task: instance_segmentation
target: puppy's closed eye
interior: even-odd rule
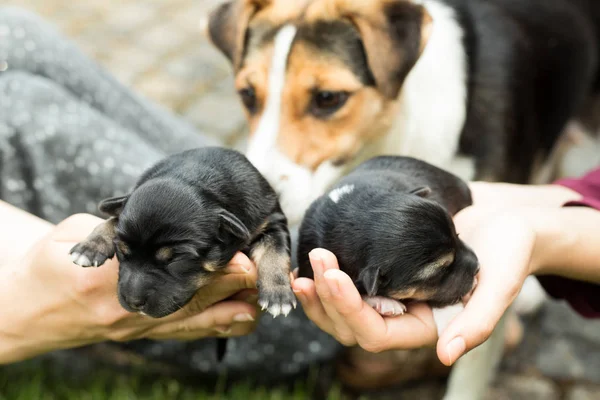
[[[174,256],[174,252],[173,248],[169,247],[162,247],[156,252],[155,256],[158,261],[162,262],[166,262],[170,261],[173,257]]]

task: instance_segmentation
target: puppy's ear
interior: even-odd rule
[[[380,268],[367,268],[362,270],[359,274],[358,281],[362,283],[366,291],[368,296],[375,296],[379,289],[379,282]]]
[[[270,4],[270,0],[232,0],[221,5],[212,12],[209,17],[208,28],[208,35],[212,42],[232,63],[234,70],[238,70],[241,66],[246,45],[248,25],[253,16],[261,9]]]
[[[106,199],[100,202],[99,207],[99,211],[112,217],[119,217],[130,195],[115,197]]]
[[[230,242],[231,238],[235,238],[235,241],[239,241],[244,242],[249,240],[251,235],[247,228],[236,216],[229,212],[223,209],[219,213],[219,219],[220,223],[219,232],[219,239],[223,242]]]
[[[420,187],[411,191],[410,194],[413,194],[420,197],[424,198],[428,197],[431,193],[431,188],[426,186],[427,187]]]
[[[366,54],[368,65],[375,79],[378,90],[389,98],[396,98],[406,77],[419,58],[427,44],[432,27],[432,18],[423,6],[407,0],[323,0],[310,7],[307,14],[310,19],[334,19],[343,18],[351,21],[360,33]]]

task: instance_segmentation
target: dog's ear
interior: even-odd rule
[[[424,198],[428,197],[431,193],[431,188],[426,186],[424,187],[420,187],[411,191],[410,190],[410,194],[413,194],[420,197]]]
[[[251,235],[249,231],[245,225],[234,215],[228,211],[223,209],[219,213],[219,239],[223,242],[230,242],[233,237],[237,243],[237,241],[245,242],[249,240]]]
[[[106,199],[100,202],[99,207],[99,211],[112,217],[119,217],[130,195],[115,197]]]
[[[211,12],[208,23],[208,35],[212,42],[232,63],[234,70],[240,69],[246,45],[248,25],[252,17],[260,10],[270,4],[270,0],[232,0],[221,5]]]
[[[380,274],[380,270],[377,266],[377,268],[366,268],[362,270],[359,274],[358,281],[362,283],[366,291],[368,296],[375,296],[379,289]]]
[[[406,77],[421,55],[428,41],[432,27],[432,18],[425,8],[408,0],[324,0],[309,9],[311,19],[330,19],[343,18],[351,21],[361,35],[366,55],[368,65],[375,80],[378,90],[389,98],[396,98]]]

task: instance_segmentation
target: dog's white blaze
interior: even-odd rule
[[[423,4],[433,19],[432,32],[423,53],[405,80],[399,99],[399,115],[387,137],[387,141],[383,146],[394,149],[393,153],[415,157],[450,171],[467,180],[473,179],[475,170],[472,158],[456,156],[459,141],[466,118],[467,86],[467,64],[463,41],[463,31],[457,20],[453,9],[439,2],[432,0],[417,1]]]
[[[354,189],[354,185],[344,185],[344,186],[337,188],[333,190],[329,193],[329,197],[333,202],[337,204],[341,199],[344,196],[351,193]]]
[[[248,149],[248,156],[257,168],[263,167],[268,161],[266,156],[268,152],[274,149],[279,129],[280,121],[282,99],[282,95],[285,84],[287,61],[296,33],[296,27],[292,25],[285,25],[277,34],[274,40],[273,54],[269,74],[267,98],[265,108]]]
[[[325,192],[328,186],[341,176],[342,168],[334,167],[331,162],[326,162],[319,166],[314,173],[307,168],[297,165],[277,149],[277,138],[279,131],[283,89],[285,88],[287,62],[297,30],[293,25],[286,25],[277,34],[274,41],[274,47],[269,74],[267,99],[265,109],[254,134],[250,141],[246,155],[255,167],[264,175],[280,196],[280,203],[290,225],[299,224],[306,210],[314,200]]]

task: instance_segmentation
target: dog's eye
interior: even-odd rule
[[[238,92],[243,104],[250,113],[256,113],[257,103],[256,94],[254,88],[249,87],[240,90]]]
[[[334,91],[317,91],[313,96],[311,111],[314,116],[321,118],[326,118],[341,108],[345,104],[349,97],[349,93],[341,91],[336,92]]]

